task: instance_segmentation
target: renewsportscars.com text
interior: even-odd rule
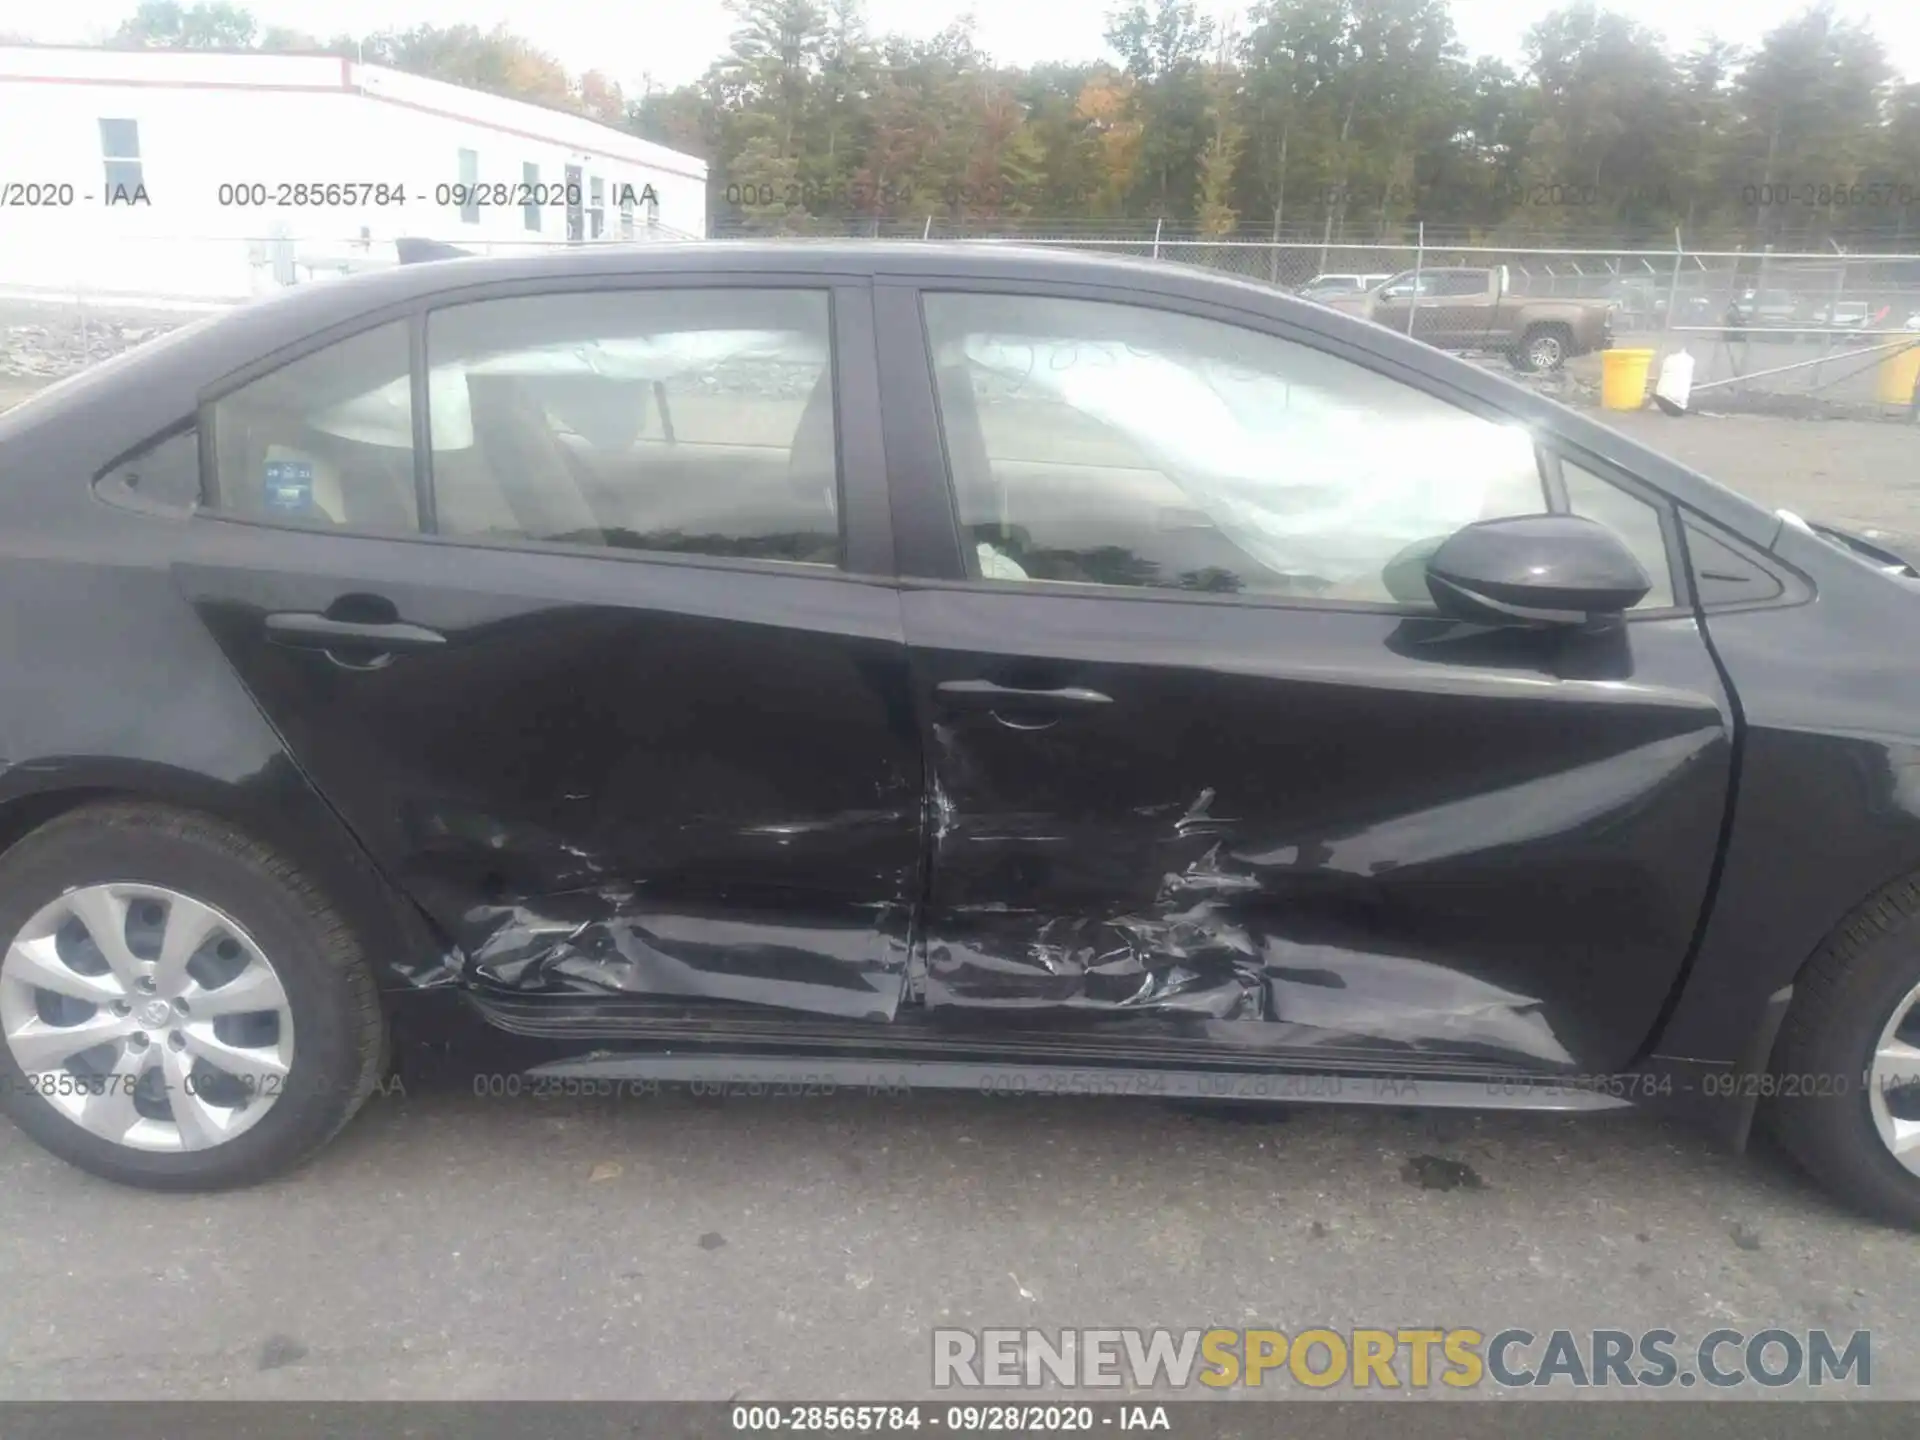
[[[1367,1389],[1509,1387],[1634,1388],[1871,1386],[1871,1333],[1772,1328],[1751,1332],[1720,1328],[1690,1342],[1673,1331],[1480,1329],[1438,1328],[1274,1329],[936,1329],[933,1333],[934,1388],[1174,1389],[1285,1386]]]

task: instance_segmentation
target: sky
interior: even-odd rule
[[[634,93],[647,75],[666,88],[695,79],[726,46],[732,23],[720,0],[371,0],[238,0],[261,21],[327,36],[343,31],[359,34],[418,23],[507,25],[559,59],[571,72],[600,69]],[[979,43],[995,60],[1025,66],[1041,60],[1088,60],[1107,56],[1101,34],[1112,0],[867,0],[872,30],[930,36],[970,9],[976,18]],[[1747,44],[1807,7],[1805,0],[1605,0],[1606,8],[1630,15],[1683,51],[1708,34]],[[1452,0],[1456,27],[1467,50],[1517,63],[1525,30],[1563,0]],[[62,0],[28,15],[4,15],[0,27],[48,43],[96,43],[134,9],[135,0]],[[1912,0],[1841,0],[1837,8],[1848,19],[1870,19],[1900,71],[1920,79],[1920,5]],[[1197,0],[1198,7],[1222,19],[1246,16],[1250,0]]]

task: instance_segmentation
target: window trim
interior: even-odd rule
[[[1676,501],[1543,425],[1429,375],[1294,321],[1210,300],[1120,288],[1108,283],[971,277],[962,275],[881,275],[875,285],[887,295],[904,294],[906,303],[892,302],[878,332],[887,376],[912,376],[913,389],[925,386],[924,396],[898,396],[900,429],[931,424],[937,462],[932,468],[944,494],[941,506],[948,534],[938,562],[960,574],[902,576],[902,589],[967,591],[1190,604],[1224,604],[1276,610],[1331,611],[1432,619],[1434,609],[1388,601],[1191,591],[1157,587],[1112,586],[1089,582],[986,579],[971,575],[938,392],[924,302],[929,294],[1105,302],[1213,321],[1264,334],[1358,366],[1490,422],[1527,425],[1542,469],[1547,513],[1565,505],[1564,486],[1556,496],[1545,457],[1563,455],[1658,508],[1676,597],[1674,606],[1628,611],[1627,624],[1697,617],[1689,572],[1675,561],[1680,555]],[[895,522],[910,554],[926,537],[913,531],[936,506],[922,491],[930,479],[889,464],[896,484],[909,493],[894,499],[896,517],[906,510],[906,523]],[[924,419],[908,413],[926,406]]]
[[[896,557],[880,423],[879,373],[871,283],[868,275],[835,271],[673,271],[641,276],[623,273],[482,282],[397,302],[300,337],[223,375],[201,389],[192,423],[200,430],[200,501],[188,518],[255,529],[292,531],[348,540],[415,543],[724,569],[834,577],[864,583],[895,584]],[[424,528],[433,512],[430,499],[420,511],[421,531],[375,531],[293,518],[240,515],[208,505],[205,498],[216,493],[216,405],[254,381],[329,347],[402,320],[408,328],[416,490],[431,483],[430,412],[423,396],[428,382],[425,352],[427,319],[433,310],[487,301],[551,294],[723,289],[820,291],[827,298],[829,362],[833,369],[837,499],[841,557],[838,565],[540,541],[521,538],[448,535]]]

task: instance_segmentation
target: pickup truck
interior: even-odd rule
[[[1356,314],[1449,351],[1486,350],[1505,354],[1517,370],[1556,371],[1571,357],[1611,347],[1613,301],[1513,295],[1506,266],[1487,268],[1431,268],[1402,272],[1361,296],[1325,301],[1330,307]]]

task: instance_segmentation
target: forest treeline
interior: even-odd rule
[[[1920,84],[1896,73],[1878,37],[1817,3],[1745,49],[1714,39],[1679,53],[1642,26],[1586,0],[1557,9],[1526,32],[1519,68],[1464,52],[1445,0],[1258,0],[1225,32],[1187,0],[1133,0],[1106,13],[1110,62],[1003,66],[984,53],[965,19],[927,40],[871,32],[862,0],[726,0],[735,25],[730,46],[695,83],[631,94],[597,70],[575,75],[529,40],[502,30],[425,26],[329,39],[261,25],[235,4],[146,0],[112,44],[328,50],[584,114],[708,160],[715,228],[786,230],[932,217],[976,226],[1161,221],[1186,233],[1389,239],[1422,222],[1434,233],[1499,241],[1670,239],[1813,245],[1860,237],[1920,242]]]

